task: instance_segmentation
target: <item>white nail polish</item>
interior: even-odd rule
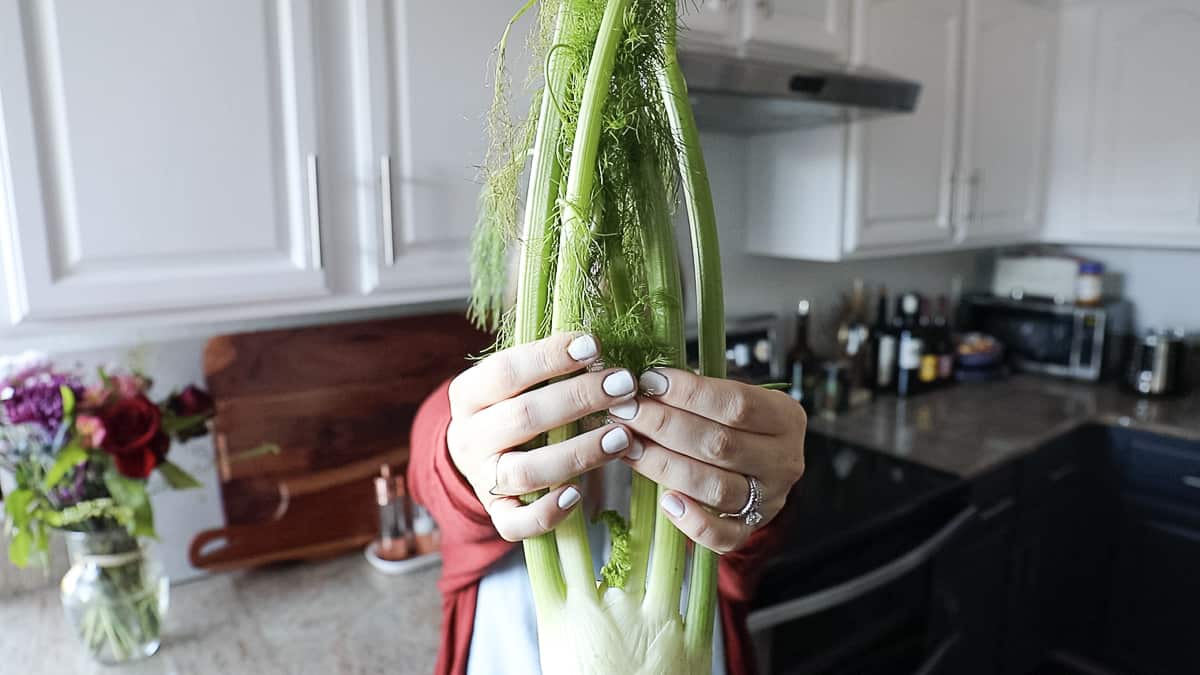
[[[637,415],[639,406],[637,400],[635,399],[610,407],[608,411],[611,416],[624,420],[631,420]]]
[[[655,370],[649,370],[642,374],[639,379],[639,383],[642,390],[649,394],[658,396],[667,393],[669,386],[669,381],[667,377],[661,373]]]
[[[595,357],[598,353],[598,345],[593,337],[585,334],[577,337],[570,343],[567,350],[569,355],[576,361],[583,361]]]
[[[558,498],[557,503],[558,507],[562,510],[567,510],[576,504],[581,499],[581,494],[578,489],[572,486],[563,491]]]
[[[644,454],[645,448],[644,444],[640,440],[634,439],[632,446],[628,453],[626,455],[627,458],[633,461],[637,461],[641,459]]]
[[[604,390],[609,396],[616,397],[627,395],[635,391],[636,387],[632,374],[628,371],[624,370],[620,370],[609,375],[605,378],[602,385]]]
[[[665,495],[661,501],[660,504],[664,511],[674,518],[679,518],[683,516],[685,509],[685,505],[680,499],[673,495]]]
[[[617,427],[604,434],[601,439],[601,446],[605,454],[615,454],[623,450],[629,446],[629,437],[624,428]]]

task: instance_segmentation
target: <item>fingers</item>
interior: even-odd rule
[[[679,453],[713,465],[756,476],[775,468],[778,451],[774,438],[735,429],[687,411],[668,406],[655,399],[640,398],[611,407],[608,414],[627,426],[639,436]]]
[[[516,497],[503,497],[492,501],[487,508],[497,531],[503,539],[513,543],[549,532],[566,518],[581,499],[581,494],[578,488],[572,485],[566,485],[549,492],[530,504],[524,506]]]
[[[487,450],[496,450],[513,447],[525,442],[542,433],[629,400],[636,394],[636,382],[628,370],[613,369],[579,375],[547,385],[495,404],[475,414],[470,422],[474,428],[487,431],[475,435],[475,442],[486,444]]]
[[[670,520],[687,536],[693,541],[719,554],[724,554],[740,548],[753,530],[738,519],[723,519],[705,509],[697,502],[684,494],[672,491],[664,494],[660,501],[660,507]]]
[[[600,467],[620,456],[630,448],[633,441],[631,434],[622,426],[610,425],[575,437],[563,442],[523,452],[507,452],[497,455],[495,467],[495,486],[491,491],[495,494],[515,496],[562,484],[586,472]]]
[[[657,368],[644,372],[639,379],[642,390],[667,405],[687,411],[728,426],[758,433],[772,434],[781,433],[797,422],[797,417],[803,415],[802,408],[784,394],[730,380],[703,377],[683,370],[664,368]]]
[[[747,478],[741,474],[712,466],[649,442],[640,453],[633,452],[626,455],[623,460],[639,473],[668,489],[683,493],[718,512],[732,513],[741,510],[746,504],[750,496]]]
[[[493,354],[458,376],[450,385],[451,408],[454,415],[471,414],[555,377],[566,375],[584,369],[598,358],[601,346],[593,336],[581,333],[561,333],[533,342],[515,346]]]

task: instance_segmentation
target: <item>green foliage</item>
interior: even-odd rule
[[[601,578],[607,586],[615,588],[622,588],[626,585],[632,570],[629,528],[627,521],[616,511],[607,510],[600,513],[597,520],[604,523],[609,531],[611,543],[611,556],[601,570]]]
[[[44,510],[41,514],[42,519],[51,527],[59,529],[71,529],[89,522],[110,520],[123,527],[130,528],[135,516],[129,507],[117,505],[111,498],[96,498],[57,511],[49,509]]]
[[[43,490],[49,490],[54,487],[78,465],[88,460],[88,452],[80,446],[76,440],[72,440],[68,445],[61,450],[54,463],[43,478],[42,484]]]
[[[177,465],[169,461],[163,461],[158,465],[156,469],[172,489],[190,489],[202,487],[202,484],[194,477]]]
[[[121,475],[113,468],[104,473],[104,483],[110,494],[115,505],[129,510],[131,517],[125,524],[130,533],[135,536],[157,537],[154,527],[152,507],[146,491],[145,481],[127,478]]]

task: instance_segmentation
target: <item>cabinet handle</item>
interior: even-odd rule
[[[383,233],[384,259],[386,267],[392,267],[395,263],[394,228],[392,193],[392,182],[390,156],[385,154],[380,160],[380,195],[381,225]]]
[[[315,268],[319,270],[323,268],[323,260],[321,234],[319,183],[318,157],[310,153],[307,157],[307,170],[310,240]]]
[[[970,173],[968,179],[968,187],[969,191],[968,200],[968,210],[966,216],[966,223],[969,225],[974,225],[978,214],[978,201],[982,179],[981,171],[977,169]]]
[[[1186,486],[1192,488],[1200,489],[1200,476],[1187,475],[1182,477],[1182,483]]]
[[[1015,500],[1011,497],[1007,497],[998,502],[981,513],[980,518],[981,522],[986,522],[991,520],[1001,514],[1007,511],[1015,505]]]
[[[1072,463],[1069,463],[1056,469],[1049,474],[1049,481],[1056,483],[1078,472],[1078,466]]]

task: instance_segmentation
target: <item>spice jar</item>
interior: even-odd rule
[[[1076,304],[1092,306],[1100,304],[1103,296],[1103,279],[1104,267],[1102,263],[1091,261],[1085,261],[1080,263],[1076,284]]]

